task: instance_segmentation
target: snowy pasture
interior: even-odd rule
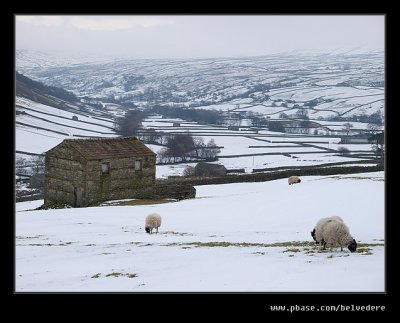
[[[213,138],[216,145],[220,147],[219,159],[215,163],[224,165],[227,169],[234,169],[243,168],[248,173],[256,169],[271,167],[300,166],[318,165],[325,163],[346,162],[350,161],[354,162],[366,160],[358,157],[341,155],[336,151],[343,146],[352,152],[362,151],[372,156],[371,145],[339,144],[340,137],[324,137],[288,134],[263,130],[258,133],[240,130],[238,131],[228,130],[224,127],[199,124],[195,122],[185,122],[180,119],[163,119],[158,116],[146,118],[143,124],[145,128],[151,128],[168,133],[189,132],[195,137],[201,137],[206,144]],[[37,115],[50,121],[49,122],[24,115],[17,115],[17,121],[25,124],[16,124],[16,150],[22,152],[42,154],[56,146],[65,139],[78,138],[84,134],[92,136],[111,137],[115,136],[108,127],[112,124],[110,120],[102,120],[80,116],[78,120],[95,123],[93,124],[85,124],[75,121],[64,119],[71,117],[72,113],[32,102],[19,97],[19,105],[29,107],[28,113]],[[196,162],[172,165],[156,165],[156,178],[163,178],[176,175],[182,175],[184,170],[188,165],[195,166]],[[157,154],[166,146],[150,144],[146,145]],[[60,120],[56,121],[56,117],[46,114],[50,113],[59,115]],[[53,124],[50,119],[58,122],[63,125]],[[173,126],[173,122],[179,122],[181,126]],[[24,159],[29,159],[29,155],[24,155]],[[24,108],[19,108],[22,112]],[[34,128],[39,127],[44,129]]]
[[[347,162],[351,161],[355,164],[359,161],[365,161],[365,158],[351,156],[351,153],[361,151],[373,157],[370,144],[340,144],[340,137],[323,137],[308,135],[289,134],[263,130],[258,133],[241,131],[232,131],[216,126],[197,126],[193,121],[189,127],[174,127],[171,123],[182,121],[178,119],[161,119],[157,117],[148,117],[144,123],[147,128],[154,128],[168,133],[189,132],[195,137],[201,137],[206,144],[210,139],[214,139],[216,145],[220,147],[220,152],[216,164],[224,165],[228,169],[244,169],[246,173],[250,173],[255,169],[271,167],[301,166],[320,165],[326,163]],[[182,175],[187,166],[195,166],[197,162],[190,162],[171,165],[156,165],[156,178],[163,178]],[[160,145],[148,144],[146,145],[157,154],[166,147]],[[340,154],[339,148],[346,148],[351,152],[348,156]]]
[[[286,179],[264,182],[198,186],[196,199],[160,204],[113,206],[51,210],[34,210],[42,201],[16,203],[16,257],[15,292],[95,292],[99,291],[112,292],[385,292],[384,172],[345,175],[303,177],[300,184],[289,186]],[[354,253],[337,248],[320,252],[309,234],[318,219],[330,215],[341,215],[359,245],[358,251]],[[146,234],[144,228],[144,216],[154,212],[160,213],[163,221],[158,234]]]

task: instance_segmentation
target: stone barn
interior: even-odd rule
[[[46,152],[45,167],[44,205],[57,204],[67,204],[74,207],[83,207],[95,204],[101,201],[132,198],[143,188],[152,187],[155,183],[155,172],[156,154],[135,137],[118,137],[114,138],[76,139],[66,139],[58,145]]]

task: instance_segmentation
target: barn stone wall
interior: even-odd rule
[[[85,187],[87,203],[89,205],[102,201],[108,200],[132,198],[134,192],[143,187],[153,186],[155,182],[155,157],[141,157],[135,158],[108,159],[103,159],[99,161],[88,161],[86,173],[86,187]],[[101,169],[101,163],[109,163],[110,166],[108,174],[102,174]],[[142,160],[142,171],[135,171],[135,160],[139,160]]]
[[[75,150],[69,149],[69,144],[62,144],[55,150],[50,151],[46,153],[45,164],[44,204],[53,203],[66,203],[73,206],[74,200],[74,187],[84,187],[84,177],[86,160]]]

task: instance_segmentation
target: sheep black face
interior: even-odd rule
[[[298,179],[298,183],[301,183],[301,179]]]
[[[352,252],[355,252],[357,247],[357,244],[354,238],[353,240],[349,246],[348,245],[348,249]]]
[[[147,233],[151,233],[150,227],[145,227],[146,234]]]
[[[311,235],[314,241],[318,244],[318,241],[316,240],[315,229],[315,227],[311,233]]]

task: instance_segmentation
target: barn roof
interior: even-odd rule
[[[79,139],[65,139],[62,144],[68,144],[80,152],[87,160],[102,159],[109,159],[125,157],[155,156],[156,154],[135,137],[116,137],[112,138],[101,138]]]

